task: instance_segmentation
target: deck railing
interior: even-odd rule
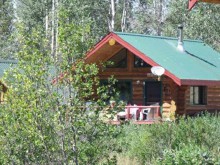
[[[160,106],[137,106],[133,105],[135,106],[125,106],[125,110],[124,112],[126,121],[127,120],[132,120],[143,121],[156,120],[161,117],[160,110]],[[120,112],[117,114],[119,115],[118,117],[119,121],[121,116],[122,117],[121,115],[120,117]]]
[[[107,121],[113,124],[119,124],[124,121],[131,121],[136,124],[151,124],[161,120],[160,106],[158,105],[144,106],[130,105],[128,106],[112,106],[108,107],[96,106],[96,108],[101,109],[103,108],[103,111],[100,111],[99,116],[105,121]],[[111,110],[119,110],[119,112],[116,112],[115,116],[113,118],[115,119],[109,119],[112,118],[112,114],[110,114]],[[87,110],[91,109],[87,106],[86,106],[82,108],[86,108]]]

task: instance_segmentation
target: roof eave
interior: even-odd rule
[[[94,54],[94,52],[95,52],[99,49],[105,44],[107,43],[110,38],[112,38],[113,34],[114,33],[110,32],[100,40],[94,47],[89,50],[86,54],[85,60],[89,59],[88,58]]]
[[[220,79],[219,81],[217,80],[198,80],[186,79],[182,79],[181,81],[181,85],[197,86],[215,86],[220,85]]]

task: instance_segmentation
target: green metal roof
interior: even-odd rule
[[[9,69],[11,67],[17,64],[17,61],[11,60],[0,60],[0,80],[3,76],[5,71]]]
[[[151,59],[164,68],[180,79],[191,80],[197,80],[220,81],[220,53],[219,53],[203,42],[198,40],[183,40],[185,51],[186,52],[182,52],[177,49],[178,39],[176,38],[165,37],[144,35],[138,34],[129,33],[113,32],[126,42],[142,53],[147,57]]]

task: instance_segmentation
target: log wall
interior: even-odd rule
[[[208,86],[207,89],[207,104],[205,105],[191,105],[190,102],[190,89],[189,85],[186,89],[185,94],[186,95],[185,112],[187,114],[193,114],[197,113],[201,111],[209,111],[211,112],[220,111],[220,86]]]
[[[7,89],[1,82],[0,84],[0,104],[4,103],[5,99],[5,94],[7,90]]]
[[[190,114],[198,112],[202,110],[208,110],[212,111],[216,110],[220,110],[220,86],[213,86],[207,87],[207,105],[190,105],[190,86],[179,86],[175,84],[173,80],[166,76],[163,76],[161,80],[162,82],[162,97],[163,103],[162,101],[163,114],[166,118],[171,116],[171,119],[174,114],[184,115],[182,114]],[[101,79],[106,79],[112,75],[119,80],[130,80],[132,83],[132,91],[133,95],[132,102],[134,104],[140,105],[144,105],[144,81],[148,80],[157,81],[157,77],[151,74],[150,68],[134,68],[134,55],[130,52],[128,52],[127,57],[127,68],[108,68],[103,72],[99,74]]]
[[[133,104],[142,105],[143,105],[144,101],[143,95],[144,85],[144,81],[148,80],[157,81],[157,77],[151,74],[150,68],[135,68],[134,65],[134,56],[132,53],[128,52],[127,61],[127,68],[108,68],[103,72],[99,73],[100,79],[106,79],[112,75],[114,75],[115,78],[119,80],[130,80],[132,83],[132,92],[133,96],[132,101]]]

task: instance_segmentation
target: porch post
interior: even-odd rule
[[[129,119],[130,115],[130,107],[127,107],[126,119]]]

